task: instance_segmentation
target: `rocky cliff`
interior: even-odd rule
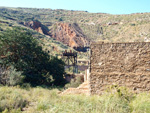
[[[53,27],[50,32],[50,36],[55,39],[64,43],[73,48],[83,48],[88,46],[89,45],[89,41],[88,41],[86,36],[84,35],[82,31],[78,25],[79,24],[73,23],[75,24],[61,23],[56,23]]]
[[[37,21],[23,22],[19,23],[24,25],[24,26],[32,28],[32,29],[37,31],[38,32],[42,34],[49,35],[53,38],[77,50],[81,51],[85,51],[84,49],[89,46],[89,42],[86,36],[87,35],[84,35],[82,31],[78,25],[79,24],[73,23],[75,24],[61,23],[57,23],[53,25],[51,30],[50,30],[40,22],[36,20]]]
[[[49,35],[49,31],[47,27],[42,24],[40,24],[42,23],[37,20],[34,21],[25,22],[21,22],[21,24],[25,25],[24,26],[32,28],[32,29],[37,31],[38,32],[42,34]]]

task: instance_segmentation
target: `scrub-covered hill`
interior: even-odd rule
[[[82,48],[89,47],[90,43],[91,42],[96,41],[119,42],[145,41],[149,41],[150,37],[150,13],[142,13],[123,15],[116,15],[101,13],[90,13],[86,11],[80,11],[68,10],[58,9],[54,10],[50,9],[25,8],[14,8],[0,7],[0,32],[3,32],[6,28],[10,28],[16,26],[20,26],[30,30],[32,29],[34,35],[40,39],[46,46],[44,47],[48,47],[50,50],[54,50],[55,53],[67,49],[68,47],[69,46],[73,48],[77,48],[78,47]]]

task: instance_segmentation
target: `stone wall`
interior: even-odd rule
[[[95,43],[91,44],[91,48],[90,67],[90,73],[91,71],[90,78],[90,88],[91,94],[102,94],[105,89],[109,86],[115,84],[128,87],[135,92],[148,91],[150,90],[150,43],[148,42],[138,42],[134,43]]]

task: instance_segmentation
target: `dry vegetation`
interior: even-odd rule
[[[84,33],[89,39],[94,40],[106,40],[115,42],[118,41],[128,42],[129,41],[143,41],[150,38],[149,32],[150,30],[150,23],[149,25],[150,17],[150,13],[141,13],[126,15],[115,15],[100,13],[89,13],[85,11],[74,11],[58,9],[59,10],[46,9],[26,8],[5,8],[1,7],[0,10],[1,19],[9,21],[9,26],[17,25],[20,21],[40,20],[39,21],[50,29],[53,27],[56,22],[74,23],[78,23],[79,27],[80,26]]]
[[[14,87],[0,86],[0,112],[5,113],[22,113],[20,112],[29,113],[89,113],[150,113],[150,93],[133,94],[129,92],[125,89],[110,90],[104,94],[100,96],[96,96],[74,95],[59,95],[58,93],[60,92],[57,88],[53,89],[40,87],[32,88],[30,86],[26,86],[26,88],[22,88],[19,86]],[[78,23],[86,36],[91,40],[95,40],[115,42],[120,41],[120,42],[139,41],[149,41],[150,37],[150,22],[149,24],[150,18],[150,13],[139,14],[125,15],[114,15],[98,13],[90,13],[82,11],[74,11],[60,10],[42,9],[20,8],[4,8],[0,7],[0,32],[2,32],[8,28],[11,28],[17,26],[25,27],[17,23],[21,21],[39,20],[42,24],[46,25],[50,30],[56,22]],[[65,45],[52,39],[48,38],[44,35],[42,35],[30,29],[34,36],[40,39],[41,43],[46,51],[48,50],[52,53],[49,53],[53,55],[61,53],[65,49],[70,49]],[[58,49],[58,51],[53,51],[53,46],[56,46]],[[85,55],[81,53],[80,57],[85,59]]]
[[[23,25],[19,24],[21,22],[25,22],[33,20],[38,20],[50,30],[55,28],[55,23],[59,22],[70,23],[77,23],[89,40],[94,41],[98,41],[117,42],[146,41],[150,41],[150,34],[149,36],[150,28],[150,22],[149,24],[150,18],[150,13],[141,13],[126,15],[114,15],[102,13],[90,13],[86,11],[81,11],[65,10],[59,9],[57,10],[47,9],[25,8],[8,8],[0,7],[0,32],[2,32],[7,28],[11,28],[17,26],[25,27]],[[70,49],[65,45],[54,40],[49,37],[40,34],[32,30],[34,36],[40,39],[44,42],[43,46],[48,50],[51,51],[52,56],[53,55],[59,54],[65,49]],[[80,58],[86,58],[87,55],[81,53]]]
[[[26,87],[26,89],[23,89],[18,86],[16,87],[10,87],[4,86],[6,87],[0,87],[0,112],[5,113],[22,113],[20,112],[27,113],[74,113],[125,113],[149,113],[150,111],[150,93],[133,94],[127,91],[127,89],[123,88],[112,89],[100,96],[95,96],[75,95],[61,95],[57,94],[60,92],[57,88],[51,89],[44,88],[38,87],[34,88]]]

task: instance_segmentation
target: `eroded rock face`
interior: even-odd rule
[[[49,35],[49,31],[47,27],[46,29],[46,26],[42,25],[41,22],[40,22],[36,20],[34,21],[26,22],[22,23],[23,25],[31,28],[42,34],[44,34]]]
[[[79,24],[73,23],[75,24],[62,23],[58,23],[54,24],[51,30],[50,30],[40,22],[37,20],[33,21],[27,22],[20,22],[20,24],[25,25],[23,26],[29,27],[33,29],[42,34],[48,35],[57,40],[58,41],[59,41],[79,51],[86,51],[87,47],[89,46],[89,42],[87,38],[83,33],[79,26],[77,25]]]
[[[52,30],[51,28],[50,36],[55,39],[62,42],[62,43],[66,44],[71,47],[73,48],[86,47],[89,45],[89,42],[86,37],[83,33],[79,26],[77,25],[79,24],[73,23],[75,24],[60,23],[56,23],[53,28]]]

